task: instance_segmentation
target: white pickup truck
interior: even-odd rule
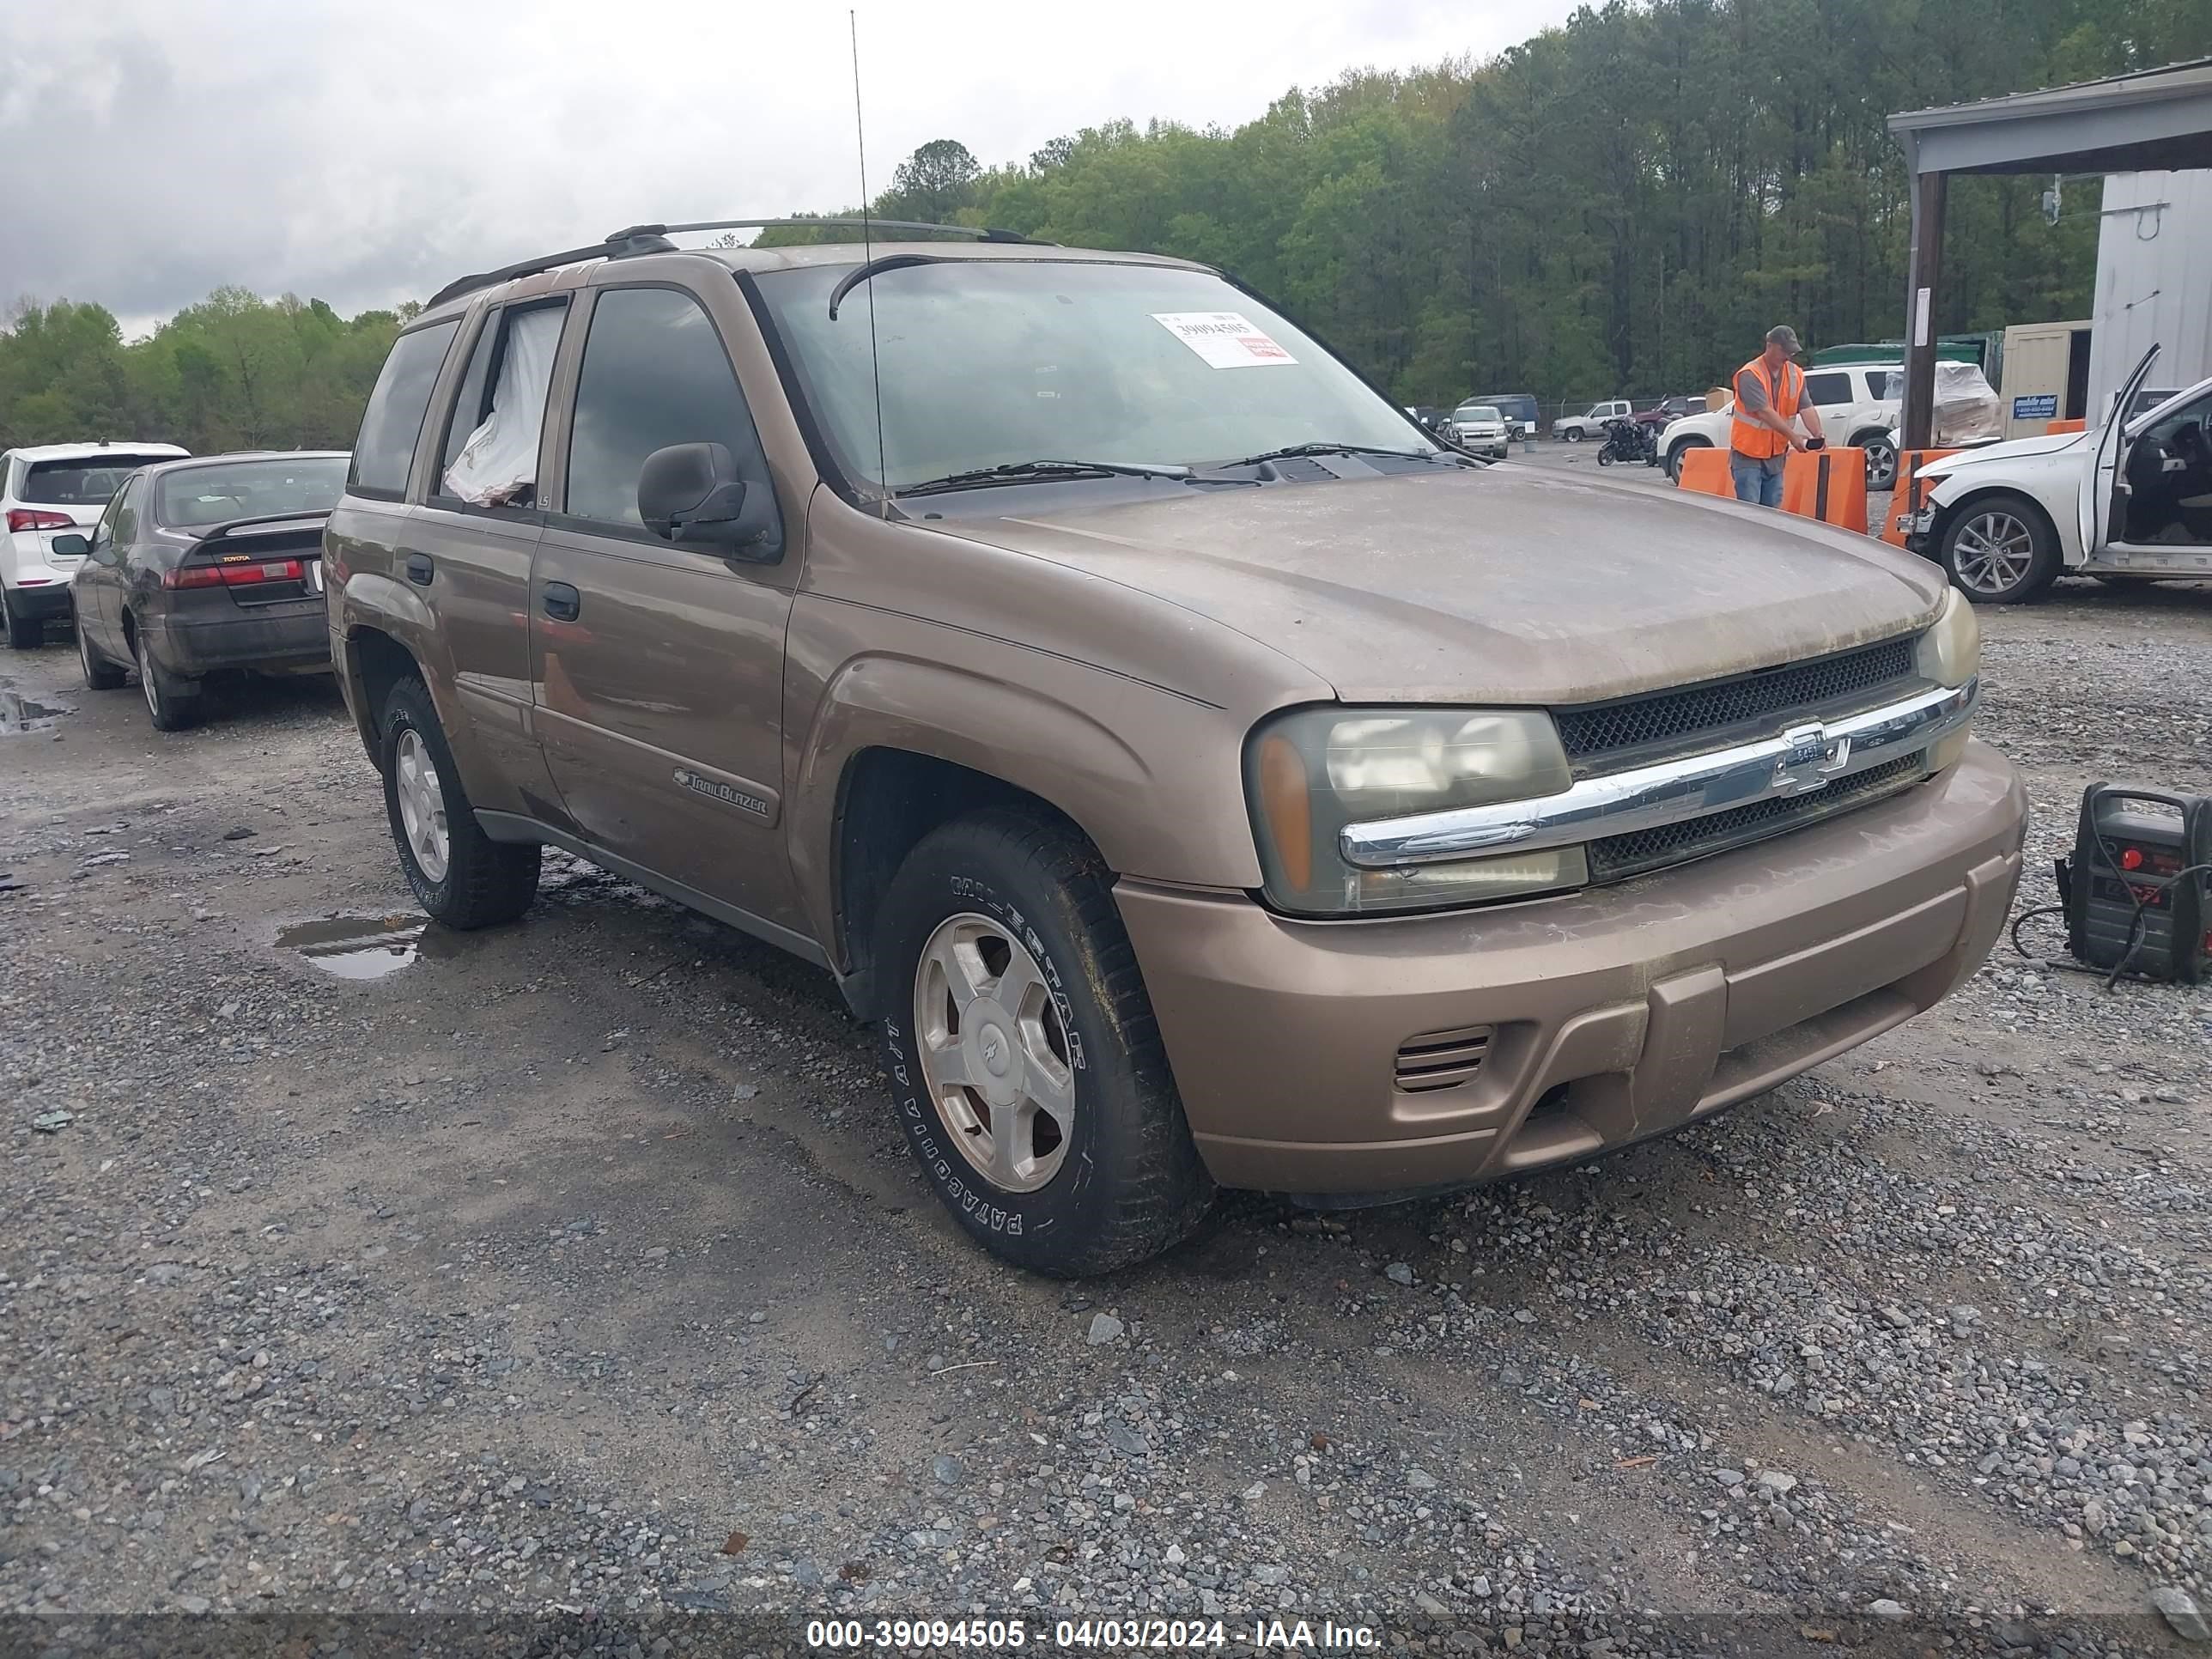
[[[1571,443],[1602,435],[1605,424],[1612,420],[1632,418],[1633,406],[1629,399],[1598,401],[1582,415],[1560,417],[1553,422],[1553,435]]]

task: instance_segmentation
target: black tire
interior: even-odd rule
[[[1898,449],[1887,434],[1882,432],[1869,432],[1855,435],[1851,441],[1851,447],[1862,448],[1866,454],[1867,487],[1871,491],[1891,490],[1895,487],[1899,466]]]
[[[1684,460],[1687,453],[1693,450],[1712,447],[1708,441],[1697,437],[1686,437],[1676,442],[1668,452],[1663,464],[1670,482],[1679,484]]]
[[[1938,556],[1952,582],[1976,603],[2020,604],[2039,598],[2058,575],[2062,559],[2056,533],[2041,508],[2021,495],[2000,492],[1975,497],[1949,511],[1939,541]],[[1986,550],[2000,544],[2014,551],[1996,557]]]
[[[17,608],[9,602],[4,584],[0,584],[0,625],[3,625],[8,645],[13,649],[22,650],[34,649],[42,646],[44,635],[43,618],[19,614]]]
[[[1557,434],[1570,443],[1578,443],[1583,441],[1584,434],[1579,427],[1570,427]]]
[[[1597,458],[1599,465],[1602,466],[1610,466],[1613,459],[1608,451],[1601,451]]]
[[[125,671],[108,660],[92,643],[82,618],[73,614],[72,623],[85,682],[88,690],[106,691],[120,688],[125,683]]]
[[[537,890],[543,850],[538,844],[502,842],[491,840],[477,823],[427,687],[419,677],[410,673],[394,684],[380,714],[378,761],[383,773],[387,817],[405,875],[424,911],[439,922],[458,931],[471,931],[515,921],[530,907]],[[429,752],[443,803],[447,846],[444,872],[434,880],[409,842],[399,798],[398,757],[404,737],[412,732]]]
[[[914,848],[895,878],[879,911],[874,958],[882,1000],[878,1030],[896,1114],[926,1179],[963,1231],[992,1254],[1017,1267],[1059,1278],[1100,1274],[1153,1257],[1188,1235],[1204,1216],[1214,1190],[1191,1138],[1135,957],[1110,893],[1111,875],[1090,844],[1064,823],[1042,814],[994,808],[939,827]],[[1063,1025],[1075,1109],[1056,1171],[1034,1191],[1009,1191],[972,1165],[925,1087],[915,1010],[923,951],[941,924],[964,914],[1003,926],[1029,950]]]
[[[144,634],[134,635],[134,647],[142,690],[153,726],[161,732],[173,732],[187,729],[198,723],[203,714],[203,700],[198,683],[171,674],[153,660]]]

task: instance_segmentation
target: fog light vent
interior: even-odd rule
[[[1401,1092],[1422,1093],[1458,1087],[1474,1079],[1484,1063],[1493,1033],[1492,1027],[1484,1026],[1425,1034],[1407,1040],[1396,1052],[1395,1084]]]

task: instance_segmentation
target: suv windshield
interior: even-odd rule
[[[1465,422],[1502,422],[1504,417],[1495,406],[1471,404],[1462,406],[1455,413],[1455,418]]]
[[[118,453],[94,459],[33,462],[27,467],[21,500],[32,504],[91,507],[105,506],[128,477],[138,468],[173,457]]]
[[[345,455],[247,460],[178,469],[161,475],[157,492],[156,516],[162,524],[180,528],[198,528],[241,519],[288,513],[324,512],[334,507],[343,486],[349,461]]]
[[[1439,453],[1418,427],[1290,322],[1212,274],[1169,267],[1073,260],[957,259],[879,272],[828,315],[831,291],[852,264],[762,273],[757,285],[791,353],[797,377],[848,477],[893,489],[1048,457],[1155,465],[1205,465],[1304,444],[1343,444],[1409,453]],[[876,392],[866,289],[872,289],[880,363],[883,464],[878,467]]]

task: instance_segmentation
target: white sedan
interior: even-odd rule
[[[1934,481],[1923,507],[1906,525],[1909,546],[1942,562],[1955,585],[1977,602],[2015,603],[2036,598],[2063,572],[2078,572],[2111,580],[2212,577],[2212,379],[2169,396],[2140,415],[2121,415],[2085,433],[2013,441],[1960,453],[1921,468],[1919,477]],[[2121,388],[2112,408],[2132,410],[2160,349],[2154,345]]]

